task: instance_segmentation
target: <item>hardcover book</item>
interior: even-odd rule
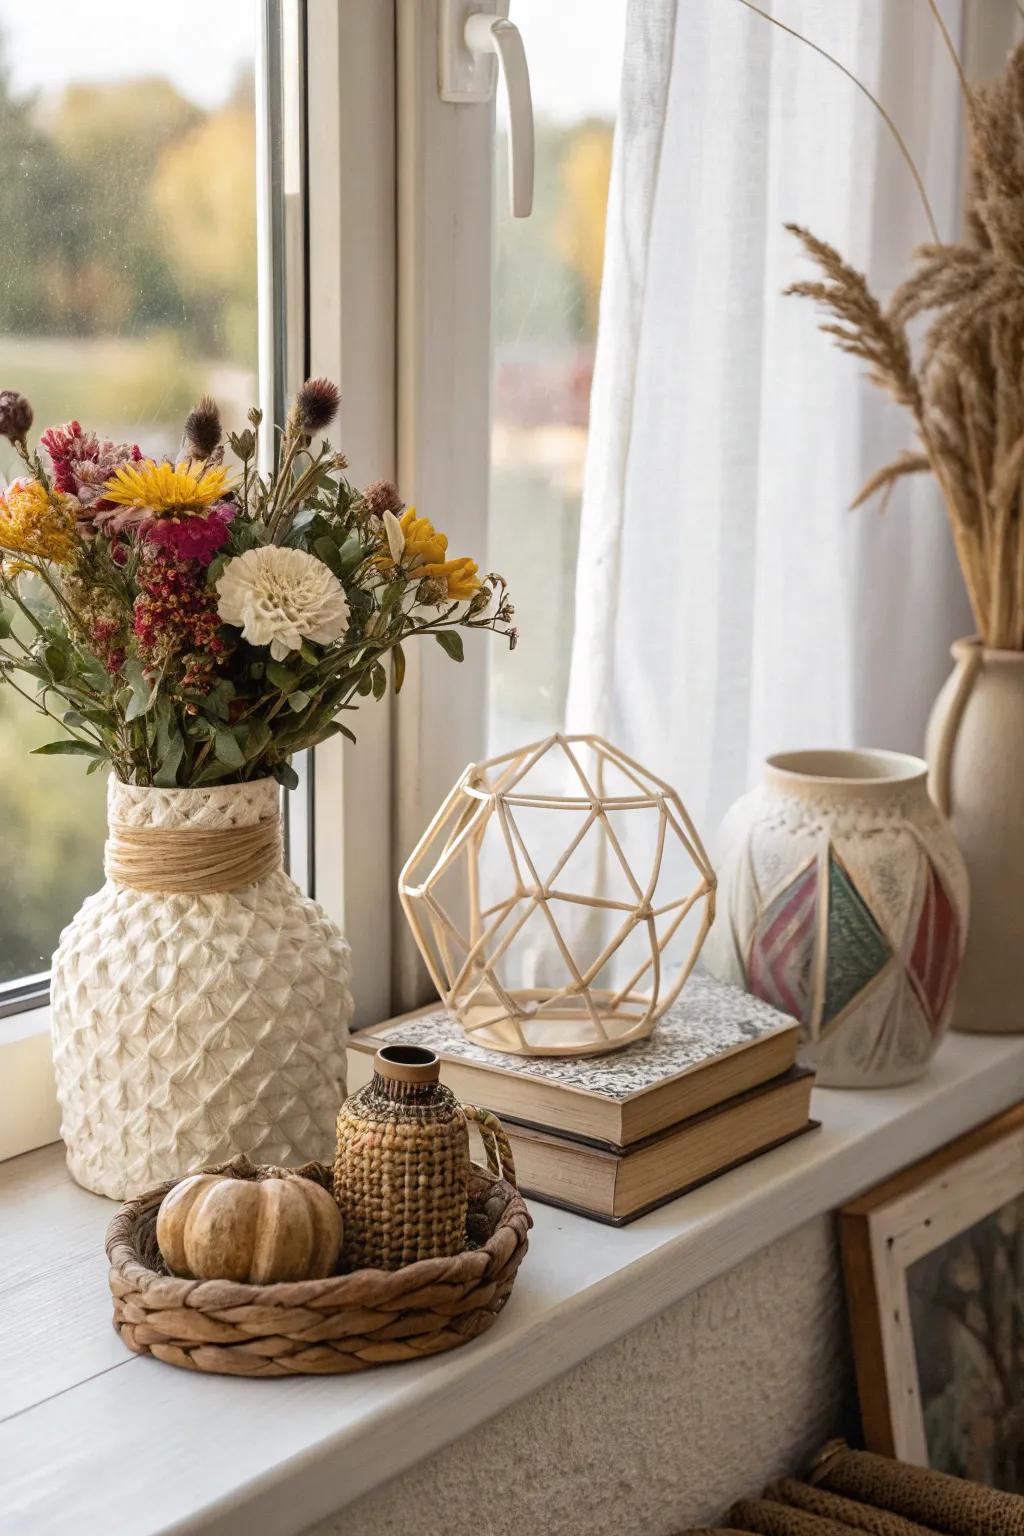
[[[383,1044],[401,1042],[430,1048],[443,1060],[442,1078],[460,1099],[482,1105],[499,1115],[619,1147],[628,1146],[787,1072],[794,1065],[798,1041],[798,1022],[748,994],[704,975],[693,974],[649,1038],[604,1055],[585,1057],[526,1057],[487,1050],[466,1037],[447,1010],[432,1007],[354,1034],[349,1041],[349,1089],[358,1088],[370,1079],[372,1054]]]
[[[619,1226],[814,1127],[808,1116],[814,1073],[805,1069],[795,1069],[738,1097],[625,1148],[616,1149],[505,1120],[505,1127],[516,1163],[517,1182],[525,1195]]]

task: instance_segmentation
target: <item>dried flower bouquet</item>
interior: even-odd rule
[[[396,693],[405,674],[404,641],[430,634],[455,661],[464,655],[460,629],[491,629],[516,642],[505,581],[498,575],[481,576],[470,558],[448,558],[447,539],[382,481],[360,492],[343,476],[347,461],[321,436],[339,409],[335,385],[318,378],[300,388],[281,434],[278,469],[266,476],[255,465],[260,411],[250,410],[248,428],[227,438],[238,468],[226,465],[219,412],[207,397],[189,414],[176,463],[146,459],[137,445],[101,440],[74,421],[41,434],[41,452],[28,446],[32,409],[22,394],[0,390],[0,432],[14,444],[27,471],[0,494],[0,677],[63,727],[63,734],[37,751],[85,754],[92,772],[107,763],[125,783],[164,787],[237,783],[271,774],[288,787],[297,782],[289,758],[338,732],[355,739],[338,717],[368,694],[379,700],[388,689],[387,656]]]
[[[799,226],[788,225],[823,272],[823,281],[797,282],[787,292],[812,298],[833,317],[820,328],[835,339],[840,348],[868,362],[871,378],[912,413],[920,446],[877,472],[862,489],[854,506],[881,491],[886,497],[900,477],[928,470],[935,475],[945,498],[957,554],[980,636],[986,647],[1024,651],[1024,320],[1024,45],[1019,45],[999,80],[984,86],[970,85],[960,72],[969,125],[971,184],[967,242],[925,244],[917,253],[917,269],[884,306],[871,292],[865,279],[830,246]],[[907,327],[919,316],[930,317],[920,342],[913,344]]]

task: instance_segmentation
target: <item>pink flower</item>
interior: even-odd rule
[[[203,566],[207,566],[228,539],[228,526],[235,514],[234,505],[225,502],[214,505],[206,515],[196,514],[178,519],[167,518],[149,520],[142,525],[140,530],[148,541],[167,551],[179,560],[194,560]]]
[[[108,439],[100,439],[93,433],[84,433],[79,421],[71,421],[59,427],[52,427],[42,434],[40,443],[51,459],[56,489],[76,497],[81,505],[79,516],[91,521],[96,512],[112,506],[101,494],[106,482],[124,463],[141,461],[142,453],[138,445],[116,444]]]

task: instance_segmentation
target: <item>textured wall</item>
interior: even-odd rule
[[[319,1525],[309,1536],[403,1536],[412,1531],[468,1536],[662,1536],[713,1519],[738,1495],[758,1492],[767,1478],[799,1465],[827,1437],[841,1428],[853,1396],[833,1225],[824,1217],[811,1222],[408,1472]]]

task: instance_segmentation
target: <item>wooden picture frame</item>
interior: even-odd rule
[[[1024,1493],[1024,1144],[1023,1102],[847,1204],[840,1212],[842,1257],[863,1429],[869,1450]]]

